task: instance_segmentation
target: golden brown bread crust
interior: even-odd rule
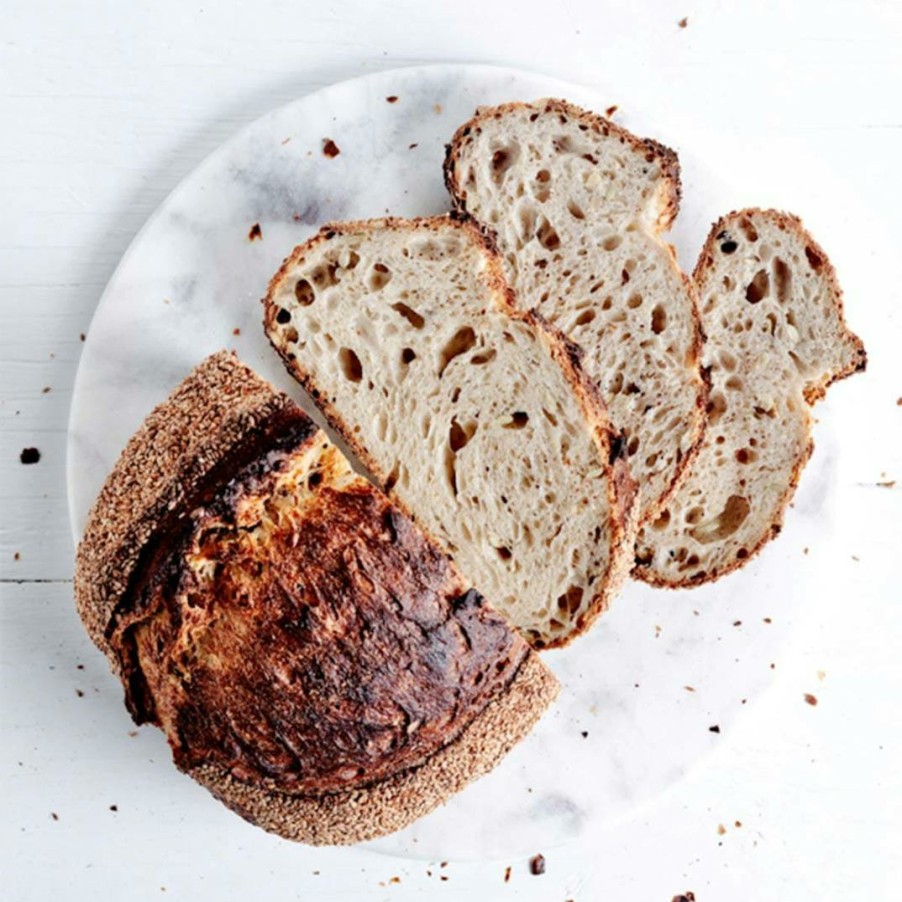
[[[491,768],[531,727],[557,693],[557,681],[528,648],[462,582],[450,562],[363,480],[357,478],[298,407],[226,353],[207,358],[151,415],[129,443],[92,510],[78,557],[76,592],[79,611],[93,638],[126,683],[133,712],[164,725],[178,764],[246,818],[288,837],[313,842],[353,842],[399,828],[442,802],[476,776]],[[246,520],[267,507],[266,490],[293,450],[325,446],[344,474],[335,484],[336,494],[348,488],[346,516],[368,539],[346,558],[346,568],[358,571],[356,590],[408,594],[380,600],[392,609],[381,616],[359,617],[360,636],[350,638],[342,656],[320,655],[323,672],[336,667],[348,678],[343,688],[362,704],[334,731],[317,736],[328,745],[357,723],[360,743],[350,772],[324,754],[311,756],[312,779],[295,779],[298,761],[287,761],[258,722],[229,706],[238,679],[247,679],[250,694],[267,688],[258,668],[216,658],[228,645],[208,644],[201,611],[208,604],[215,620],[234,600],[190,585],[191,603],[175,612],[168,624],[142,614],[160,614],[151,604],[171,591],[180,566],[171,567],[176,550],[184,551],[200,573],[211,563],[204,555],[221,542],[224,518],[242,512],[236,535],[253,532]],[[419,731],[419,724],[358,724],[373,694],[372,715],[385,714],[386,691],[403,698],[407,667],[414,676],[407,694],[435,723],[423,726],[425,741],[394,757],[391,752]],[[269,594],[264,601],[269,624],[252,638],[271,678],[288,659],[267,646],[279,630],[303,630],[302,617],[279,606]],[[348,523],[331,537],[324,515],[337,512],[332,498],[319,522],[304,520],[311,559],[333,539],[317,604],[331,605],[329,580],[344,550],[338,532],[349,535]],[[237,735],[194,720],[196,708],[180,719],[193,686],[181,676],[193,673],[215,691],[198,693],[200,706],[221,704],[227,715],[238,713]],[[322,698],[309,698],[315,728],[347,701],[326,681]],[[399,540],[391,579],[379,569],[377,550],[384,533]],[[329,629],[343,630],[353,618],[326,615],[318,631],[321,652]],[[165,644],[184,625],[200,641],[190,647]],[[389,652],[404,663],[403,650],[424,654],[425,661],[409,661],[392,676]],[[206,529],[202,544],[178,545],[194,533],[192,517]],[[283,530],[280,543],[295,548],[305,540],[301,533]],[[286,728],[297,709],[274,732],[289,745],[299,739]],[[231,618],[220,639],[250,621],[250,617]],[[130,627],[154,626],[127,648]],[[256,712],[277,719],[269,694]],[[364,654],[353,654],[364,634],[374,645]],[[378,608],[380,599],[358,598],[361,610]],[[150,663],[152,687],[134,676]],[[286,552],[278,542],[262,547],[277,556]],[[239,568],[255,562],[239,555],[230,562]],[[439,582],[433,597],[425,591],[430,580]],[[308,480],[311,495],[328,494]],[[246,755],[234,754],[241,741],[247,741]],[[226,747],[210,754],[219,739]],[[377,747],[388,736],[391,749]],[[398,569],[407,566],[412,583]],[[470,686],[450,685],[467,678]]]
[[[442,553],[374,487],[351,471],[347,462],[319,431],[244,467],[209,503],[192,511],[180,537],[147,568],[142,590],[116,611],[109,641],[123,664],[130,708],[138,722],[151,721],[164,728],[180,768],[219,763],[244,783],[295,794],[322,794],[370,785],[424,761],[449,742],[509,683],[529,648],[461,577]]]
[[[529,654],[511,682],[463,732],[420,766],[395,775],[371,787],[313,798],[263,790],[239,782],[225,770],[208,765],[189,770],[189,774],[229,807],[250,822],[285,838],[316,845],[347,844],[368,840],[402,828],[425,815],[475,779],[491,770],[529,731],[560,690],[557,681],[534,653]]]
[[[89,513],[84,534],[77,550],[74,586],[77,609],[94,643],[110,657],[105,631],[113,610],[125,591],[141,551],[158,528],[198,492],[217,467],[237,456],[254,457],[257,444],[264,446],[287,421],[297,419],[297,406],[225,351],[207,358],[163,403],[153,410],[126,446]],[[118,668],[114,655],[110,661]]]
[[[613,136],[645,156],[647,162],[657,162],[661,171],[661,187],[660,212],[654,224],[656,234],[668,230],[678,215],[682,191],[678,156],[673,150],[652,139],[640,138],[611,120],[562,100],[548,99],[532,103],[514,102],[478,109],[473,118],[459,127],[447,146],[443,169],[445,184],[457,214],[471,222],[485,237],[490,247],[497,253],[495,232],[490,226],[475,219],[467,209],[467,191],[459,184],[456,171],[462,149],[470,134],[478,131],[487,117],[500,118],[510,112],[540,107],[543,114],[554,113],[580,122],[583,127],[605,136]],[[700,450],[704,439],[709,386],[707,378],[700,365],[704,337],[696,283],[679,268],[673,248],[668,244],[674,270],[679,274],[690,300],[694,327],[694,339],[688,354],[687,364],[701,373],[691,420],[687,425],[688,447],[676,466],[666,489],[646,511],[640,526],[653,520],[663,511],[676,492]],[[516,297],[512,289],[508,289],[511,306],[516,308]],[[594,392],[598,404],[604,404],[599,392]]]
[[[395,505],[416,521],[416,516],[394,492],[391,474],[384,473],[329,400],[319,391],[312,376],[291,353],[285,353],[273,340],[279,308],[274,299],[282,282],[306,254],[336,236],[366,232],[375,228],[437,231],[452,223],[485,251],[486,259],[485,278],[492,295],[512,319],[525,322],[537,331],[552,357],[562,368],[591,430],[609,484],[609,501],[613,515],[610,527],[618,541],[612,542],[611,563],[603,577],[597,581],[595,595],[574,631],[552,642],[536,644],[537,648],[562,647],[583,633],[607,607],[627,576],[632,563],[632,549],[637,529],[637,490],[626,463],[619,453],[611,454],[616,439],[599,392],[582,371],[579,349],[534,311],[522,311],[515,306],[513,292],[506,280],[492,236],[485,233],[468,215],[454,215],[404,219],[392,217],[370,220],[326,224],[319,232],[291,253],[271,280],[265,298],[264,327],[272,345],[282,358],[286,368],[316,404],[328,422]]]
[[[801,238],[825,275],[840,319],[844,321],[843,293],[838,281],[834,267],[823,249],[804,227],[800,217],[787,212],[757,208],[745,208],[724,215],[712,225],[693,272],[693,281],[698,285],[708,269],[714,265],[714,252],[720,236],[731,224],[745,216],[761,215],[769,218],[785,231],[794,232]],[[725,567],[681,580],[663,579],[644,562],[637,558],[631,573],[633,578],[659,588],[690,588],[712,582],[744,566],[759,553],[767,543],[781,533],[785,513],[796,491],[802,472],[813,454],[814,440],[809,437],[806,447],[795,462],[788,484],[777,505],[777,513],[769,526],[741,559],[735,558]],[[866,370],[867,356],[862,340],[847,328],[846,336],[857,350],[844,368],[827,376],[822,383],[807,388],[803,393],[806,402],[811,406],[825,396],[826,390],[831,384],[852,374]]]

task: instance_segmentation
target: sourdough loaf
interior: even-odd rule
[[[441,551],[377,489],[351,471],[347,461],[296,406],[228,354],[211,356],[151,415],[129,443],[92,509],[78,553],[75,587],[78,608],[95,642],[105,651],[124,684],[128,706],[137,723],[154,722],[167,734],[176,764],[248,820],[285,837],[311,843],[350,843],[392,832],[423,815],[491,767],[525,734],[555,696],[558,684],[525,643],[475,592]]]
[[[383,489],[450,553],[463,573],[536,648],[563,644],[590,624],[620,585],[632,558],[634,489],[601,405],[580,371],[577,352],[536,316],[512,310],[498,257],[475,227],[450,216],[408,221],[393,219],[328,225],[291,255],[271,282],[266,299],[265,328],[286,364]]]

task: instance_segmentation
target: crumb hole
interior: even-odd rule
[[[310,282],[305,279],[301,279],[296,282],[294,292],[298,303],[303,306],[309,306],[315,301],[315,292]]]
[[[361,363],[355,352],[348,348],[344,347],[339,350],[339,361],[342,372],[345,378],[349,381],[356,383],[361,381],[363,372]]]
[[[749,303],[756,304],[769,294],[769,276],[766,270],[761,269],[757,272],[752,281],[747,287],[746,292],[746,299]]]
[[[422,329],[424,325],[425,321],[423,317],[409,306],[401,302],[398,302],[392,305],[392,309],[398,313],[412,325],[416,329]]]
[[[667,316],[665,308],[660,303],[653,308],[652,314],[651,325],[653,333],[658,334],[662,333],[666,327]]]

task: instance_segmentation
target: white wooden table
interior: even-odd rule
[[[664,900],[691,889],[698,900],[890,900],[902,893],[902,752],[900,639],[902,491],[876,485],[902,479],[902,367],[898,237],[902,232],[902,4],[895,2],[659,2],[606,5],[595,0],[411,2],[221,2],[41,3],[6,0],[0,12],[0,687],[0,894],[5,899],[169,898],[406,899],[425,894],[443,899]],[[266,837],[232,817],[213,835],[196,835],[191,813],[215,804],[198,789],[187,812],[162,738],[147,730],[135,737],[105,663],[84,636],[71,604],[72,547],[66,509],[65,453],[67,413],[82,340],[103,287],[135,232],[175,183],[235,130],[273,107],[333,81],[379,69],[423,62],[467,60],[531,68],[615,92],[621,101],[703,135],[713,156],[743,146],[749,199],[794,208],[831,252],[849,297],[850,318],[865,338],[879,390],[862,405],[862,392],[841,386],[821,410],[844,427],[839,489],[857,515],[837,524],[848,558],[810,562],[835,569],[836,592],[805,607],[769,696],[746,714],[716,752],[674,789],[586,843],[549,852],[546,875],[532,877],[525,860],[448,864],[402,861],[358,850],[313,850]],[[139,785],[159,790],[159,805],[128,806]],[[19,463],[25,447],[40,449],[38,464]],[[128,743],[141,743],[143,771]],[[805,691],[818,695],[818,707],[803,704]],[[855,197],[854,210],[832,196]]]

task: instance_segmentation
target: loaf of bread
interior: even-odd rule
[[[705,386],[700,367],[701,332],[694,288],[676,264],[673,250],[660,237],[677,215],[680,189],[677,155],[656,142],[640,139],[608,120],[562,101],[549,100],[483,108],[456,132],[446,154],[445,179],[456,208],[474,218],[496,242],[519,308],[537,311],[581,348],[584,372],[600,390],[614,427],[623,433],[628,461],[640,490],[640,523],[655,517],[675,490],[699,445],[704,422]]]
[[[246,819],[286,838],[317,844],[357,842],[397,830],[426,813],[492,766],[528,731],[557,693],[557,682],[526,644],[462,577],[444,554],[376,488],[352,472],[347,461],[300,409],[228,354],[208,358],[147,420],[125,449],[92,510],[78,551],[75,588],[78,607],[91,635],[122,679],[128,707],[137,723],[154,722],[167,734],[176,764]]]
[[[560,646],[589,625],[619,587],[632,561],[634,488],[599,401],[580,371],[577,352],[534,315],[513,311],[498,257],[473,225],[448,216],[409,221],[392,219],[328,225],[291,255],[269,285],[264,323],[271,341],[287,365],[382,488],[452,555],[462,572],[535,647]]]
[[[658,586],[690,586],[713,580],[743,565],[781,528],[784,512],[812,450],[810,405],[823,396],[829,383],[865,368],[866,356],[861,340],[846,327],[836,274],[827,257],[796,217],[771,210],[750,209],[730,214],[714,225],[695,270],[706,338],[703,358],[712,382],[704,443],[686,478],[661,515],[640,532],[634,576]]]

